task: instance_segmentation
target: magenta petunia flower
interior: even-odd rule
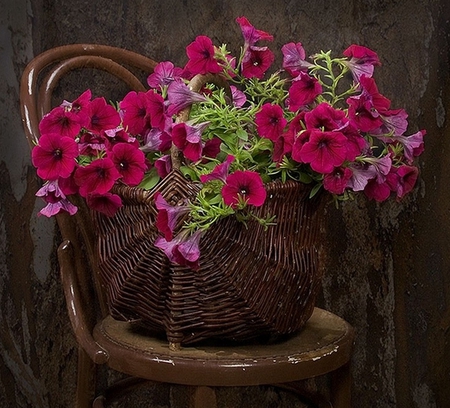
[[[122,114],[122,120],[123,126],[127,128],[128,132],[135,135],[140,134],[142,135],[150,128],[148,114],[148,99],[144,92],[140,92],[130,91],[119,104]]]
[[[197,74],[218,73],[222,71],[222,68],[214,57],[215,53],[214,46],[211,39],[206,36],[197,36],[194,42],[193,42],[186,47],[186,52],[189,60],[185,68],[187,70],[193,75]]]
[[[203,144],[202,137],[202,132],[209,123],[205,122],[203,123],[194,125],[190,125],[186,123],[179,123],[175,125],[172,130],[172,139],[173,143],[183,154],[186,158],[192,161],[196,161],[200,159],[202,155]]]
[[[88,206],[94,210],[104,214],[109,217],[113,217],[121,206],[122,208],[122,201],[119,195],[110,193],[106,193],[101,195],[99,194],[88,194],[86,198],[86,203],[87,201]]]
[[[144,153],[139,148],[127,143],[118,143],[111,149],[111,158],[122,177],[122,181],[130,186],[136,186],[142,181],[146,167],[147,169]]]
[[[206,141],[205,141],[202,152],[205,162],[209,159],[213,159],[217,157],[217,155],[221,152],[220,148],[222,141],[217,137],[213,137],[213,138]]]
[[[257,207],[264,204],[267,194],[260,175],[256,172],[250,171],[244,171],[238,170],[231,174],[226,178],[226,182],[221,191],[225,204],[235,208],[241,201],[245,201],[247,205],[252,205]]]
[[[105,150],[107,141],[105,136],[100,134],[96,134],[88,132],[83,132],[78,142],[79,146],[79,154],[89,156],[96,156],[101,152]]]
[[[305,113],[305,119],[304,119],[307,129],[320,129],[329,131],[334,130],[341,130],[348,125],[349,121],[345,114],[344,110],[336,109],[326,102],[322,102],[310,111]]]
[[[362,164],[351,164],[350,166],[352,173],[352,175],[348,182],[348,188],[354,191],[363,191],[369,181],[377,177],[377,172],[376,168],[372,165]]]
[[[293,160],[299,163],[303,163],[303,160],[301,154],[302,149],[305,143],[307,143],[310,139],[311,134],[312,130],[308,129],[306,129],[298,132],[293,141],[292,150],[291,156]]]
[[[40,197],[46,202],[46,206],[39,211],[38,215],[42,215],[48,217],[54,216],[62,211],[68,212],[70,215],[74,215],[77,212],[78,208],[68,200],[65,193],[59,184],[59,180],[53,180],[47,182],[37,191],[36,196]]]
[[[154,164],[156,170],[160,178],[164,178],[165,177],[171,172],[172,168],[171,156],[169,155],[164,155],[156,160]]]
[[[347,150],[346,146],[347,140],[342,133],[334,131],[322,131],[314,129],[311,132],[309,141],[304,144],[299,153],[301,161],[305,163],[310,163],[312,169],[316,172],[324,174],[331,173],[335,167],[341,166],[346,158]]]
[[[364,194],[370,199],[380,202],[384,201],[389,198],[390,194],[391,194],[391,190],[389,186],[386,182],[380,182],[375,179],[371,179],[373,180],[369,180],[364,190]]]
[[[90,122],[88,126],[89,130],[100,133],[104,130],[113,129],[118,127],[121,123],[121,119],[119,114],[115,108],[111,105],[107,104],[105,98],[100,97],[92,100],[89,106],[89,112]]]
[[[254,45],[258,41],[262,40],[273,41],[273,36],[266,32],[261,30],[256,29],[249,21],[246,17],[239,17],[235,20],[240,26],[243,37],[244,38],[245,46],[250,46]]]
[[[169,85],[167,93],[167,98],[169,102],[169,105],[167,113],[170,116],[176,114],[185,108],[195,103],[199,102],[203,102],[207,100],[204,96],[197,92],[191,90],[183,81],[179,80],[175,80]]]
[[[271,50],[266,47],[260,47],[250,46],[247,50],[242,61],[241,68],[242,76],[246,78],[253,78],[262,79],[265,73],[270,67],[274,60],[274,55]]]
[[[64,136],[62,138],[59,134],[55,134],[45,134],[40,137],[39,144],[34,147],[32,151],[32,163],[37,169],[37,173],[40,178],[44,180],[55,180],[60,177],[65,178],[69,177],[75,168],[76,162],[75,160],[78,155],[78,146],[73,138]]]
[[[228,155],[226,159],[223,163],[218,164],[213,170],[211,173],[203,175],[200,176],[200,181],[203,183],[214,180],[219,180],[225,183],[231,163],[234,161],[235,157],[232,155]]]
[[[150,119],[150,123],[153,128],[157,128],[163,131],[165,130],[167,118],[166,115],[166,111],[164,98],[159,94],[151,90],[145,94],[147,101],[147,108]]]
[[[333,194],[342,194],[345,190],[352,175],[352,170],[346,167],[335,167],[331,173],[325,174],[323,184],[324,189]]]
[[[102,158],[100,159],[96,159],[86,166],[77,168],[74,175],[75,181],[79,187],[79,192],[81,196],[85,197],[89,194],[98,194],[103,195],[110,191],[114,184],[121,176],[114,163],[110,158]]]
[[[173,63],[169,61],[165,61],[157,64],[152,74],[148,75],[147,82],[150,87],[155,89],[169,85],[173,81],[178,78],[181,78],[183,72],[182,68],[175,67]]]
[[[41,135],[48,134],[56,134],[63,136],[71,137],[73,140],[78,135],[83,125],[86,125],[86,119],[74,112],[64,107],[56,107],[43,117],[39,124],[39,130]]]
[[[374,66],[379,66],[381,64],[377,55],[375,52],[363,46],[353,44],[345,50],[344,49],[343,55],[351,59],[346,63],[352,73],[355,81],[359,82],[361,76],[372,77],[374,69]]]
[[[291,42],[286,44],[282,46],[281,50],[283,55],[283,62],[282,67],[293,77],[297,76],[302,72],[304,72],[314,65],[305,60],[306,55],[303,47],[301,43],[295,43]]]
[[[279,105],[267,103],[261,106],[261,108],[255,115],[255,122],[257,131],[260,136],[267,138],[275,142],[281,135],[288,121],[284,118],[282,109]]]
[[[141,148],[142,151],[146,153],[151,152],[156,152],[158,151],[163,152],[169,150],[172,144],[172,137],[167,131],[163,131],[157,128],[152,128],[145,133],[144,139],[144,143]]]
[[[155,224],[157,228],[164,236],[167,241],[172,240],[174,231],[177,225],[179,219],[190,211],[190,208],[186,205],[181,205],[173,206],[168,203],[161,194],[160,192],[156,192],[154,196],[155,205],[158,211],[156,220]]]
[[[289,95],[289,110],[294,112],[307,105],[314,102],[315,98],[322,93],[322,87],[317,79],[304,72],[300,72],[298,76],[294,80],[288,91]]]
[[[244,92],[243,92],[234,86],[232,84],[230,87],[232,93],[233,105],[236,107],[241,107],[246,103],[247,99],[247,98]]]
[[[199,243],[201,236],[201,231],[195,231],[197,232],[189,236],[183,233],[178,234],[173,240],[167,240],[162,237],[158,237],[154,244],[158,248],[162,249],[170,262],[183,266],[187,266],[194,270],[199,269],[199,263],[198,263],[200,255]]]
[[[391,172],[387,176],[386,180],[391,190],[396,193],[397,199],[401,199],[413,189],[416,183],[418,176],[418,171],[417,167],[405,165],[401,165],[400,167],[392,167]]]

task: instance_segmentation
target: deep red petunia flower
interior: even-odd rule
[[[267,138],[275,142],[281,135],[288,121],[284,117],[282,108],[278,105],[266,103],[261,108],[255,115],[255,121],[257,129],[258,134],[263,137]]]
[[[56,107],[43,117],[39,124],[39,128],[41,135],[51,133],[74,138],[79,134],[83,124],[86,124],[84,118],[76,113],[69,110],[63,107]]]
[[[119,114],[115,108],[107,103],[104,97],[100,97],[92,100],[89,106],[89,112],[90,122],[88,126],[89,130],[100,133],[101,131],[117,128],[121,122],[121,119]]]
[[[174,231],[177,225],[179,219],[190,211],[189,207],[185,205],[181,205],[173,206],[168,203],[161,194],[160,192],[156,192],[154,196],[155,201],[155,205],[158,211],[156,220],[155,224],[157,228],[164,236],[167,241],[172,240]]]
[[[99,195],[101,194],[90,194],[86,197],[86,201],[89,207],[96,211],[104,214],[109,217],[111,217],[115,215],[117,211],[122,205],[122,201],[119,195],[109,193]]]
[[[148,116],[147,98],[145,92],[140,92],[130,91],[122,100],[119,105],[122,112],[122,121],[123,125],[131,134],[135,135],[139,134],[143,135],[150,127]]]
[[[193,75],[197,74],[218,73],[222,71],[222,68],[214,57],[215,53],[214,46],[211,39],[206,36],[197,36],[194,42],[193,42],[186,47],[186,52],[189,60],[185,68]]]
[[[241,201],[245,201],[248,205],[252,205],[257,207],[264,204],[267,194],[260,175],[256,172],[250,171],[244,171],[238,170],[231,174],[226,178],[226,182],[221,191],[225,204],[234,207],[238,206]]]
[[[62,137],[58,134],[43,134],[39,140],[39,144],[34,147],[32,151],[32,163],[37,169],[37,173],[39,177],[45,180],[55,180],[60,177],[65,178],[69,177],[75,168],[76,163],[75,159],[78,155],[78,146],[72,137]]]
[[[195,125],[190,125],[183,122],[175,125],[172,130],[172,140],[175,146],[182,151],[183,155],[188,159],[192,161],[196,161],[200,159],[202,155],[203,143],[201,135],[203,130],[208,124],[208,122],[203,123]]]
[[[315,98],[322,93],[322,87],[317,79],[304,72],[300,72],[297,78],[296,77],[288,91],[289,95],[289,110],[294,112],[307,105],[314,102]]]
[[[325,175],[323,183],[324,189],[333,194],[342,194],[346,188],[352,176],[352,170],[346,167],[336,167],[332,172]]]
[[[103,158],[101,159],[97,159],[93,161],[88,165],[83,167],[78,167],[75,172],[74,177],[76,184],[80,187],[79,192],[81,196],[85,197],[89,194],[98,194],[103,195],[110,191],[114,184],[121,176],[114,163],[110,158]]]
[[[299,156],[302,162],[306,163],[310,163],[312,169],[317,172],[324,174],[331,173],[335,167],[341,166],[346,158],[347,153],[347,149],[346,145],[347,141],[346,137],[342,133],[335,131],[322,131],[313,129],[315,130],[311,130],[309,141],[304,144],[299,152]]]
[[[262,79],[266,72],[270,67],[274,60],[274,55],[271,50],[266,47],[262,47],[250,46],[247,50],[245,54],[242,62],[241,67],[242,76],[246,78],[255,78]]]
[[[141,150],[133,145],[126,143],[118,143],[111,149],[111,158],[122,177],[123,182],[131,186],[136,186],[141,182],[144,176],[144,173],[147,167],[146,165],[145,156]]]

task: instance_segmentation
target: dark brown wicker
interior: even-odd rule
[[[114,319],[136,321],[154,331],[165,332],[169,341],[174,344],[189,344],[213,337],[240,341],[249,340],[262,335],[280,335],[294,332],[300,329],[312,313],[321,278],[319,263],[320,232],[322,199],[308,199],[309,189],[305,185],[291,181],[286,183],[272,182],[267,185],[267,202],[257,210],[260,216],[276,214],[277,223],[266,230],[257,222],[250,222],[247,228],[232,216],[221,221],[206,233],[201,242],[200,270],[194,271],[189,268],[170,264],[162,251],[153,245],[158,233],[154,224],[157,213],[152,199],[157,190],[172,204],[196,193],[197,187],[187,181],[178,171],[174,171],[152,191],[122,186],[115,191],[123,197],[124,205],[113,219],[96,213],[94,217],[99,235],[99,265],[103,281],[108,290],[110,309]]]
[[[300,329],[312,313],[321,278],[319,263],[320,231],[323,200],[319,197],[309,199],[310,188],[294,181],[270,183],[266,185],[267,199],[264,205],[257,209],[257,215],[263,218],[267,215],[276,215],[276,225],[265,230],[256,220],[246,226],[232,217],[224,219],[208,230],[201,240],[200,270],[196,270],[171,264],[162,251],[153,245],[159,233],[154,225],[157,211],[154,205],[154,194],[159,191],[172,206],[195,195],[199,187],[187,181],[178,170],[182,161],[181,153],[172,145],[172,163],[175,170],[151,191],[119,185],[115,192],[122,197],[124,205],[112,219],[98,213],[94,214],[98,235],[99,270],[108,293],[109,309],[115,319],[134,321],[154,331],[165,332],[171,345],[188,344],[211,338],[218,338],[242,341],[265,335],[274,336],[291,333]],[[196,75],[190,82],[190,88],[198,92],[207,82],[224,87],[229,94],[229,86],[219,75]],[[189,107],[178,114],[178,121],[186,121],[189,117]]]

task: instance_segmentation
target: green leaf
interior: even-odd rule
[[[158,183],[160,179],[160,178],[155,168],[152,168],[144,177],[138,187],[142,188],[146,190],[149,190],[155,187]]]

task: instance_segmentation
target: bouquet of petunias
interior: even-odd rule
[[[274,39],[271,35],[253,27],[244,16],[236,19],[245,41],[237,57],[225,45],[215,46],[210,38],[200,35],[186,47],[188,61],[184,68],[175,67],[172,62],[160,62],[148,79],[149,90],[145,92],[130,92],[117,104],[108,104],[103,97],[93,98],[89,89],[72,102],[65,101],[45,116],[40,123],[41,138],[31,155],[39,177],[47,181],[37,193],[48,203],[39,213],[50,217],[64,210],[73,215],[78,210],[67,197],[73,194],[80,194],[92,209],[113,217],[122,204],[120,196],[113,191],[116,184],[157,190],[159,181],[168,176],[175,166],[191,182],[200,186],[196,198],[175,206],[169,205],[160,193],[154,194],[158,215],[156,223],[161,235],[154,244],[165,252],[171,261],[196,267],[199,255],[199,240],[204,231],[221,218],[233,215],[245,222],[252,218],[269,227],[276,222],[276,214],[261,220],[252,214],[252,208],[263,205],[266,199],[265,182],[293,180],[311,185],[311,196],[323,189],[337,200],[349,199],[356,191],[381,202],[395,195],[399,200],[414,188],[419,172],[413,161],[423,150],[424,129],[407,136],[407,113],[402,109],[391,109],[390,100],[380,93],[373,77],[374,67],[381,65],[377,54],[366,47],[351,44],[339,57],[332,56],[331,51],[315,53],[308,58],[301,43],[288,43],[282,47],[283,67],[269,74],[275,55],[264,43]],[[212,74],[226,85],[218,86],[210,81],[197,93],[188,84],[194,76]],[[174,231],[180,216],[187,217],[182,228]],[[188,121],[179,121],[180,112],[189,112]],[[181,154],[181,166],[173,162]]]

